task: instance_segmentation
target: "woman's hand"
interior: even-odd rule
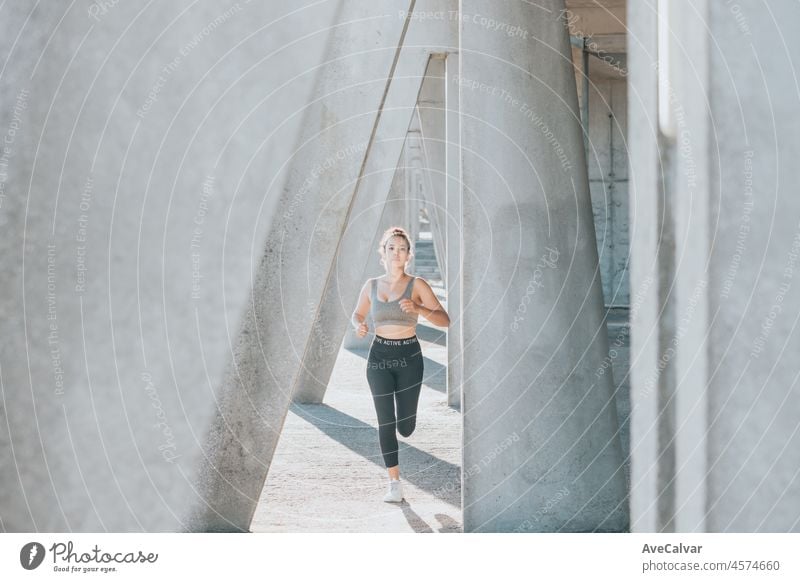
[[[356,335],[361,338],[365,337],[369,331],[368,326],[366,322],[362,322],[356,330]]]
[[[399,303],[401,309],[404,313],[408,313],[421,314],[420,308],[422,307],[409,299],[402,299]]]

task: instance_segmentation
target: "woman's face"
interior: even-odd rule
[[[409,258],[409,250],[408,245],[404,237],[400,236],[394,236],[389,239],[385,245],[385,258],[387,267],[397,266],[404,267]]]

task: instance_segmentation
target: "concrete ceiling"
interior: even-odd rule
[[[618,34],[626,32],[626,0],[566,0],[566,6],[572,15],[570,22],[571,34],[579,34],[583,36],[589,36],[599,34]]]
[[[604,7],[609,9],[623,7],[625,6],[627,0],[566,0],[566,4],[568,8]]]

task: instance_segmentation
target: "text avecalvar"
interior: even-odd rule
[[[681,543],[675,544],[654,545],[644,544],[642,551],[642,553],[672,553],[676,554],[683,553],[700,553],[703,545],[687,545]]]

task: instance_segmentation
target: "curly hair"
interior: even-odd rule
[[[404,238],[408,246],[409,254],[409,261],[414,254],[410,238],[406,230],[398,226],[393,226],[384,231],[380,241],[378,252],[381,258],[380,262],[382,265],[386,265],[385,258],[386,258],[385,251],[385,247],[387,243],[392,237],[397,236]]]

